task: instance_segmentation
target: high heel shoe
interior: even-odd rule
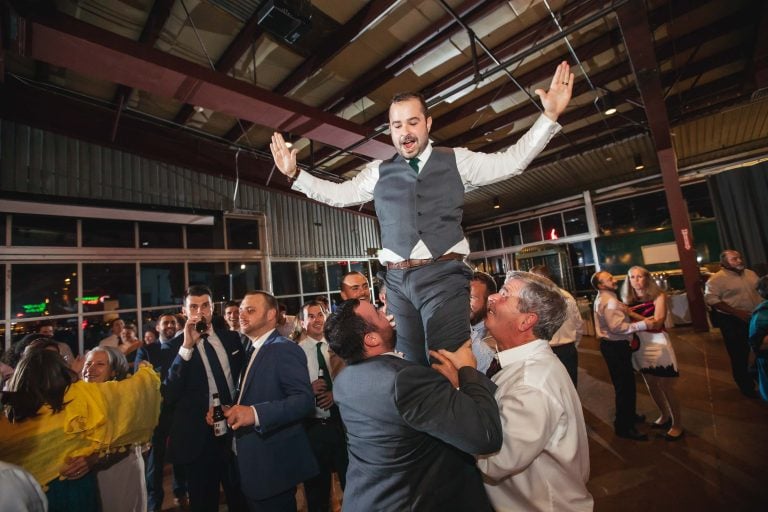
[[[651,424],[651,428],[654,429],[669,430],[672,424],[672,420],[671,418],[666,421],[662,423],[652,422]]]
[[[664,433],[663,438],[667,441],[677,441],[682,438],[683,438],[685,434],[685,430],[681,430],[679,434],[675,435],[672,435],[668,432]]]

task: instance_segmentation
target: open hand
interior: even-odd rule
[[[275,164],[280,171],[282,173],[290,178],[294,177],[297,171],[297,150],[288,147],[282,135],[274,131],[270,148]]]
[[[571,99],[574,79],[574,74],[570,72],[570,67],[568,63],[563,61],[556,69],[548,90],[538,89],[534,91],[540,98],[544,109],[544,114],[553,121],[557,121],[558,117],[563,113]]]

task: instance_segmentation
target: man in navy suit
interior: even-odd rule
[[[278,305],[273,296],[265,292],[248,292],[240,304],[240,320],[241,332],[249,337],[252,345],[237,404],[225,410],[228,423],[235,432],[237,457],[243,492],[251,512],[296,512],[295,485],[317,475],[318,467],[302,423],[303,419],[314,412],[315,405],[304,352],[298,345],[276,332]]]
[[[443,364],[436,364],[433,369],[405,359],[394,351],[395,337],[386,315],[369,302],[351,299],[341,304],[325,325],[325,336],[334,352],[346,361],[347,365],[334,382],[334,397],[348,432],[349,462],[343,507],[344,511],[481,511],[490,512],[491,508],[473,454],[493,453],[501,447],[503,436],[499,410],[493,395],[495,386],[487,377],[475,369],[476,362],[469,341],[459,348],[448,361],[443,350],[429,354]]]
[[[223,486],[230,511],[244,510],[244,502],[239,487],[231,434],[215,438],[212,427],[206,423],[206,414],[212,404],[212,393],[218,393],[222,404],[231,404],[236,393],[237,382],[244,362],[244,351],[236,332],[211,328],[212,308],[211,290],[204,286],[190,286],[185,293],[183,311],[187,319],[182,332],[171,341],[171,353],[174,358],[164,382],[164,399],[172,410],[169,451],[172,462],[183,465],[188,479],[191,511],[217,511],[219,504],[219,485]],[[195,325],[202,320],[206,321],[199,332]]]
[[[167,441],[173,415],[173,410],[165,400],[161,405],[161,410],[159,420],[152,437],[152,447],[147,455],[146,470],[148,509],[153,512],[161,510],[164,497],[163,476]],[[173,361],[178,350],[172,348],[171,342],[178,328],[177,321],[175,315],[168,313],[160,316],[157,321],[157,326],[159,337],[158,342],[144,345],[138,349],[135,362],[135,369],[138,370],[141,361],[148,361],[160,375],[161,382],[165,381],[169,367]],[[183,469],[180,465],[173,464],[173,481],[172,486],[176,504],[183,505],[188,502],[188,493],[186,480]]]

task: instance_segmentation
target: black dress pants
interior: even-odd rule
[[[333,471],[338,473],[342,490],[344,489],[346,482],[346,473],[348,462],[347,447],[343,424],[338,413],[338,409],[334,405],[335,413],[327,420],[312,418],[305,420],[305,427],[313,453],[318,463],[319,471],[318,475],[304,482],[304,486],[309,512],[326,512],[330,510],[330,499]]]
[[[575,342],[550,347],[565,367],[575,387],[577,387],[578,365],[578,353]]]
[[[735,316],[724,314],[719,314],[719,325],[730,360],[733,378],[742,393],[751,394],[755,392],[755,382],[748,372],[748,363],[750,348],[748,341],[748,324]]]
[[[631,358],[631,350],[628,340],[620,341],[601,339],[600,349],[608,368],[615,391],[615,403],[616,415],[614,423],[615,433],[625,433],[634,429],[634,425],[636,410],[636,388]]]

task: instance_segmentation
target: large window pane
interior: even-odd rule
[[[325,267],[324,262],[305,262],[301,262],[301,276],[304,295],[328,291],[327,288],[325,278]]]
[[[137,304],[135,266],[134,264],[83,264],[83,296],[78,298],[83,303],[83,312],[91,312],[121,309],[135,308]]]
[[[343,275],[348,272],[349,266],[347,261],[341,261],[337,262],[327,262],[328,283],[331,290],[340,290],[340,283]]]
[[[212,249],[224,249],[224,239],[222,219],[216,216],[214,225],[186,225],[187,237],[187,248]]]
[[[0,213],[0,247],[5,246],[6,242],[6,229],[7,215],[3,213]]]
[[[222,262],[219,263],[188,263],[188,271],[189,285],[204,285],[211,289],[214,302],[230,300],[229,277],[225,270],[225,264]]]
[[[15,318],[57,315],[77,312],[76,293],[78,286],[77,264],[13,264],[11,271],[11,316]]]
[[[12,216],[12,225],[11,244],[18,246],[57,246],[72,247],[76,246],[76,218],[37,215],[24,215],[20,214]]]
[[[503,247],[512,247],[522,245],[522,237],[520,231],[519,223],[516,222],[514,223],[502,226],[501,228],[503,243]]]
[[[484,251],[482,235],[482,231],[477,231],[475,232],[469,233],[466,235],[470,248],[470,252],[480,252]]]
[[[227,233],[227,241],[229,249],[259,249],[259,227],[257,219],[230,219],[226,219]]]
[[[523,243],[529,243],[541,241],[543,239],[542,236],[541,226],[538,218],[536,218],[521,222],[521,228]]]
[[[562,217],[559,213],[551,215],[545,216],[541,218],[542,229],[545,240],[556,240],[564,236]]]
[[[140,266],[142,297],[142,307],[149,307],[177,305],[182,303],[184,288],[184,268],[182,263],[144,263]]]
[[[588,227],[586,213],[583,208],[576,209],[563,212],[563,216],[565,225],[565,233],[567,236],[571,236],[584,233],[588,233]]]
[[[590,241],[586,241],[571,243],[571,252],[572,264],[576,266],[595,265],[594,257]]]
[[[177,224],[173,224],[149,222],[144,222],[139,224],[140,247],[145,248],[182,248],[182,226]]]
[[[82,219],[82,245],[85,247],[112,247],[131,248],[135,247],[134,236],[134,223],[130,221],[109,220],[97,219]]]
[[[488,250],[498,249],[502,247],[501,235],[498,227],[494,227],[482,231],[485,243],[485,249]]]
[[[285,297],[283,298],[278,298],[278,302],[284,304],[286,307],[286,314],[290,316],[297,316],[300,308],[303,303],[301,297]]]
[[[233,289],[233,299],[239,300],[242,299],[247,291],[262,289],[261,263],[257,262],[252,262],[248,263],[230,263],[230,274],[232,275]]]
[[[299,283],[298,262],[272,262],[271,267],[273,289],[275,296],[300,294]]]
[[[702,182],[682,187],[682,192],[687,205],[691,221],[705,218],[715,218],[714,211],[710,197],[709,188],[706,182]]]

